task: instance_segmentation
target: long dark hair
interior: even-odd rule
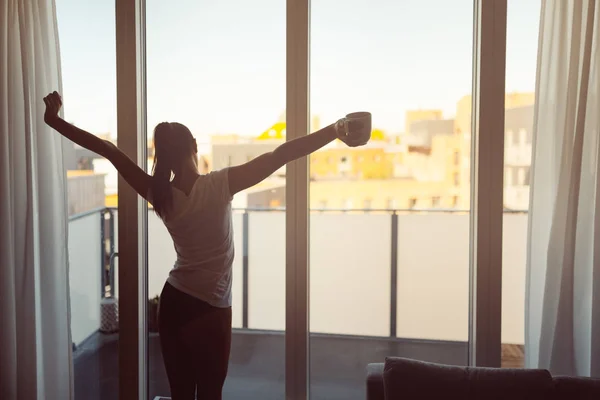
[[[176,123],[162,122],[157,125],[154,130],[154,161],[152,170],[153,176],[151,188],[151,194],[152,204],[157,215],[162,218],[171,207],[173,203],[171,182],[172,178],[180,172],[184,160],[192,154],[194,138],[189,129],[182,124]]]

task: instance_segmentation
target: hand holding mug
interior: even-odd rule
[[[347,114],[345,118],[340,119],[335,126],[338,138],[350,147],[356,147],[364,145],[370,140],[372,127],[371,120],[371,113],[367,112],[354,112],[356,113]]]

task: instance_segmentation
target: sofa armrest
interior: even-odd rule
[[[384,363],[373,363],[367,365],[367,397],[366,395],[367,400],[385,400],[383,379]]]

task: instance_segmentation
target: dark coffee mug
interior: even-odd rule
[[[365,145],[371,139],[372,125],[372,116],[370,112],[355,112],[346,115],[344,119],[344,126],[345,136],[342,140],[348,145],[352,147]]]

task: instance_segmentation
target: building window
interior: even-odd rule
[[[346,156],[342,156],[340,160],[340,162],[345,164],[345,162],[346,164],[348,160]]]
[[[506,143],[505,143],[507,147],[511,147],[513,143],[513,132],[512,130],[508,130],[507,129],[505,139],[506,137]]]
[[[459,186],[460,184],[460,176],[458,172],[455,172],[453,175],[454,184],[455,186]]]
[[[327,208],[327,200],[323,200],[319,201],[318,205],[319,209],[321,209],[322,210]]]
[[[519,132],[519,141],[520,145],[525,145],[527,141],[527,131],[524,129],[520,129]]]
[[[452,201],[452,206],[453,208],[457,208],[458,206],[459,201],[459,197],[457,196],[453,196]]]
[[[343,199],[342,202],[342,208],[346,210],[351,210],[353,206],[352,200],[350,199]]]
[[[454,154],[454,164],[455,166],[459,166],[460,162],[460,153],[459,151],[455,151]]]
[[[525,169],[523,168],[519,168],[517,173],[518,173],[517,181],[519,186],[524,186],[525,182]]]
[[[439,196],[436,196],[432,197],[432,207],[435,208],[439,207],[440,205],[440,198]]]
[[[363,208],[366,210],[368,210],[372,208],[372,199],[368,198],[364,200],[363,204]]]
[[[409,209],[414,209],[416,207],[417,203],[417,199],[415,198],[410,198],[409,201]]]
[[[505,185],[506,187],[510,187],[512,184],[512,179],[511,172],[512,172],[510,167],[506,167],[505,170],[505,178],[504,176]]]
[[[389,210],[395,210],[396,208],[396,203],[394,199],[392,198],[388,198],[386,201],[386,208]]]

